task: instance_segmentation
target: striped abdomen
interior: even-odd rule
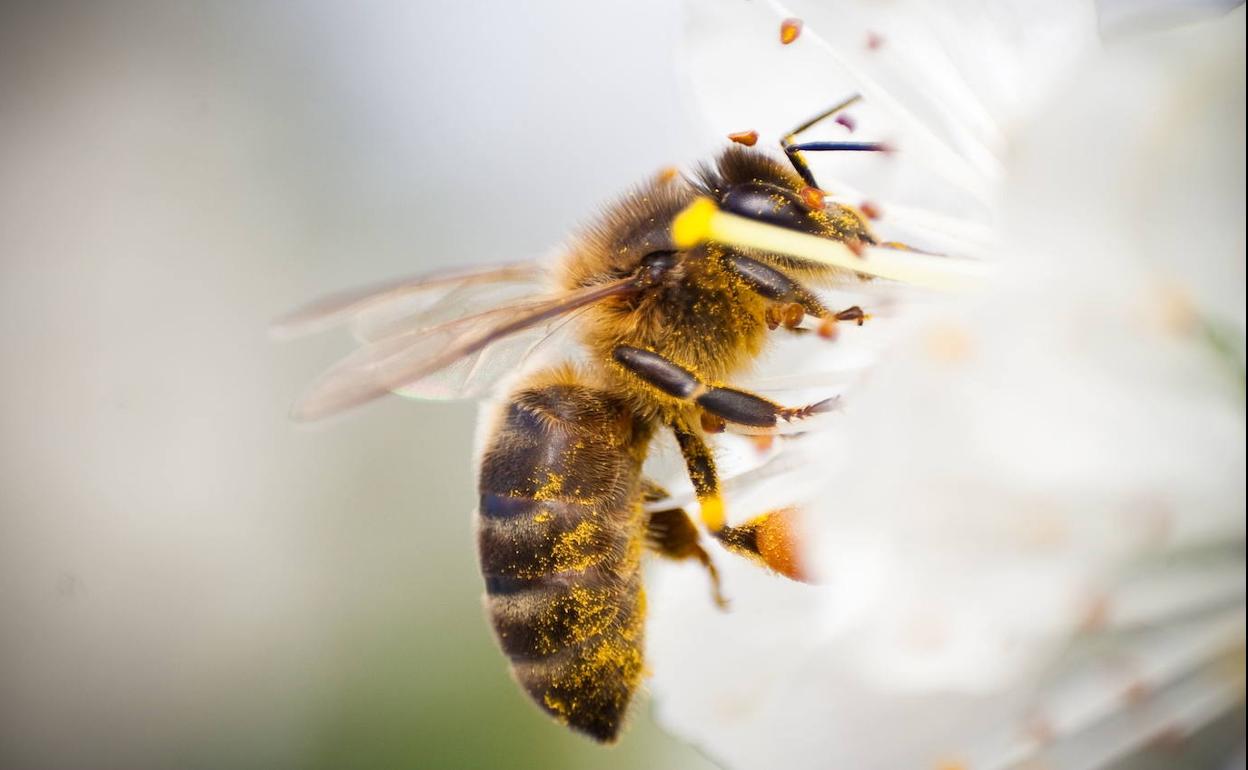
[[[513,394],[481,460],[478,550],[486,586],[488,612],[503,651],[510,657],[517,680],[540,706],[562,722],[601,741],[613,740],[641,675],[644,604],[639,566],[644,526],[639,495],[640,468],[650,431],[608,393],[573,383],[566,375],[551,382],[526,387]]]

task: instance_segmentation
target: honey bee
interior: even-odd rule
[[[297,331],[350,318],[363,319],[364,346],[328,371],[295,408],[297,419],[317,419],[393,391],[436,397],[484,395],[558,326],[569,324],[581,354],[522,375],[500,403],[480,460],[477,541],[490,621],[520,685],[542,709],[570,728],[601,742],[613,742],[643,674],[644,595],[640,570],[643,551],[699,562],[708,569],[718,602],[718,577],[693,520],[641,471],[657,433],[672,431],[696,493],[702,526],[724,547],[788,577],[802,578],[790,511],[780,510],[732,527],[725,518],[720,479],[705,434],[724,430],[769,435],[827,409],[827,401],[788,407],[727,384],[766,348],[770,333],[865,319],[861,308],[830,309],[808,288],[857,279],[855,272],[787,255],[711,242],[684,247],[673,239],[673,220],[697,199],[707,197],[722,211],[849,245],[877,243],[863,215],[852,207],[825,202],[801,153],[820,150],[881,150],[880,144],[796,143],[796,135],[854,102],[851,98],[798,127],[780,142],[787,162],[756,149],[733,144],[687,178],[663,174],[624,196],[573,242],[551,271],[526,263],[424,276],[330,297],[289,315],[278,328]],[[501,298],[502,304],[470,313],[468,305]]]

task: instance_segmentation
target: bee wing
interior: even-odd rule
[[[411,384],[395,389],[394,393],[409,398],[429,400],[456,399],[473,399],[488,395],[505,375],[518,369],[538,348],[554,344],[577,312],[572,312],[496,341]]]
[[[349,322],[351,332],[359,343],[368,344],[389,337],[430,328],[448,321],[535,297],[546,293],[535,276],[502,276],[495,280],[471,280],[433,290],[423,290],[399,299],[380,303],[361,310]]]
[[[466,365],[466,361],[490,346],[537,327],[545,328],[570,312],[606,298],[634,290],[635,282],[631,277],[609,283],[587,287],[547,298],[527,300],[445,322],[432,327],[393,334],[360,348],[326,372],[296,406],[291,416],[301,420],[317,419],[366,402],[391,391],[403,390],[419,393],[422,381],[449,367]]]
[[[323,330],[350,320],[356,324],[356,334],[363,341],[373,341],[394,332],[432,326],[472,307],[497,306],[503,297],[535,293],[544,272],[536,261],[438,272],[400,278],[320,298],[277,319],[271,326],[271,333],[280,338],[301,336]],[[470,301],[473,293],[481,295],[481,299]],[[407,326],[396,326],[401,319]]]

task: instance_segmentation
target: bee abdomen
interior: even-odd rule
[[[553,384],[521,391],[514,396],[483,457],[480,477],[479,548],[490,619],[519,683],[542,708],[562,722],[601,741],[613,741],[642,673],[642,632],[644,613],[639,567],[642,531],[638,490],[641,453],[636,445],[646,439],[619,403],[603,392],[571,384]]]

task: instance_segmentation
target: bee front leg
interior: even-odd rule
[[[754,432],[766,432],[777,427],[782,422],[793,422],[828,410],[836,403],[831,399],[798,407],[785,407],[748,391],[708,385],[702,382],[691,372],[657,353],[627,346],[619,346],[612,351],[615,361],[641,379],[669,396],[692,402],[711,415]]]
[[[861,326],[868,317],[860,307],[855,306],[839,311],[831,311],[807,288],[781,271],[743,254],[731,253],[724,259],[728,270],[743,282],[755,293],[773,302],[768,309],[766,320],[771,329],[783,326],[788,329],[798,329],[808,315],[818,319],[821,336],[831,336],[830,331],[838,321],[852,321]]]

